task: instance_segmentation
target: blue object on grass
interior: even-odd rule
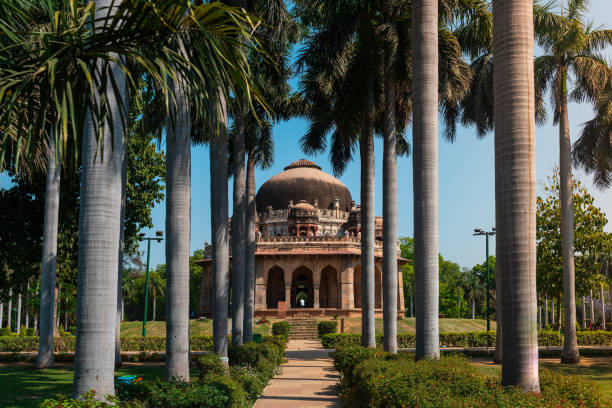
[[[137,378],[137,376],[133,375],[125,375],[123,376],[117,377],[117,382],[121,384],[130,384],[134,382]]]

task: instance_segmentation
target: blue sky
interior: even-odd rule
[[[491,228],[495,223],[494,194],[494,155],[492,134],[479,141],[472,128],[460,128],[455,142],[451,144],[440,138],[439,151],[439,248],[444,257],[468,268],[485,260],[483,237],[472,237],[473,228]],[[191,251],[202,248],[205,241],[210,240],[210,216],[209,155],[205,145],[192,148],[192,194]],[[256,183],[258,187],[272,176],[280,172],[288,163],[303,157],[313,160],[326,171],[332,172],[326,154],[306,157],[299,148],[299,139],[305,132],[307,124],[304,120],[294,119],[277,125],[274,129],[275,163],[271,169],[256,172]],[[412,161],[409,157],[398,159],[399,236],[413,236]],[[558,161],[558,129],[550,123],[537,129],[537,177],[539,186],[551,174]],[[612,0],[592,0],[588,16],[596,25],[609,24],[612,16]],[[592,118],[591,106],[570,104],[570,122],[573,142],[576,138],[582,123]],[[382,142],[379,138],[375,143],[376,215],[382,215]],[[340,180],[349,188],[354,199],[359,202],[360,182],[359,162],[350,163]],[[590,188],[596,199],[596,205],[602,208],[612,221],[612,189],[601,191]],[[160,203],[152,210],[154,230],[163,230],[165,225],[165,203]],[[152,266],[165,262],[164,245],[153,242],[151,257]],[[590,187],[591,177],[575,172]],[[1,177],[0,182],[6,186],[6,177]],[[612,222],[606,228],[612,232]],[[410,128],[406,135],[411,139]],[[231,214],[231,191],[230,187],[230,210]],[[612,57],[612,52],[608,52],[608,57]],[[493,239],[492,254],[495,247]]]

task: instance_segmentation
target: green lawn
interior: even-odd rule
[[[7,408],[38,407],[44,399],[52,398],[58,394],[70,394],[72,390],[73,374],[73,365],[65,365],[61,368],[37,370],[30,364],[0,365],[0,394],[2,402],[1,406]],[[140,376],[147,380],[151,380],[164,375],[164,364],[149,365],[143,366],[126,364],[124,368],[115,371],[116,376],[131,374]]]
[[[440,328],[440,332],[455,332],[486,331],[486,321],[479,319],[460,319],[446,318],[439,320]],[[212,320],[204,321],[190,320],[190,335],[212,335]],[[133,321],[131,322],[122,322],[121,327],[122,336],[139,336],[142,332],[142,321]],[[147,323],[147,335],[152,336],[165,336],[165,322],[161,321],[151,321]],[[350,333],[361,333],[361,317],[345,318],[345,332]],[[415,318],[405,318],[398,321],[398,333],[415,333]],[[254,324],[254,333],[259,333],[263,335],[271,334],[271,329],[272,323],[280,319],[269,319],[269,323],[259,324]],[[383,318],[376,318],[376,333],[383,333]],[[495,330],[496,326],[494,321],[491,321],[491,329]],[[228,319],[228,328],[231,333],[231,319]],[[340,322],[338,318],[338,330],[340,330]],[[331,318],[326,318],[323,320],[331,320]]]
[[[583,358],[580,365],[568,365],[560,364],[559,359],[554,359],[548,358],[539,360],[540,368],[543,368],[559,372],[565,375],[579,376],[592,381],[596,383],[606,397],[612,400],[612,358]],[[479,360],[475,360],[474,365],[487,376],[494,377],[501,377],[501,365],[497,365]]]

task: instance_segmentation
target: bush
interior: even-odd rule
[[[239,384],[240,384],[245,391],[249,400],[254,401],[260,396],[268,381],[255,369],[248,367],[230,367],[230,376]]]
[[[19,336],[24,337],[25,337],[27,333],[26,334],[26,329],[25,325],[21,325],[20,327]]]
[[[273,323],[272,328],[272,334],[275,335],[279,335],[288,338],[290,330],[290,326],[288,322],[284,321],[281,321]]]
[[[469,363],[465,357],[453,356],[444,356],[437,360],[423,360],[415,363],[412,353],[401,353],[394,355],[375,350],[352,346],[340,348],[334,357],[335,365],[340,372],[341,380],[339,386],[340,395],[346,406],[383,408],[390,407],[508,407],[526,406],[533,407],[569,407],[580,406],[595,407],[606,406],[605,400],[592,382],[569,376],[565,376],[542,370],[540,376],[542,395],[526,394],[516,387],[502,387],[499,381],[488,378]]]
[[[491,347],[495,345],[496,335],[494,331],[488,332],[441,332],[439,336],[441,346],[450,347]],[[336,333],[322,335],[321,340],[324,348],[334,348],[351,345],[359,345],[361,341],[361,334]],[[612,345],[612,332],[602,331],[582,331],[577,333],[578,345],[583,346]],[[563,346],[563,334],[555,331],[538,331],[538,342],[540,347],[559,346]],[[398,334],[398,346],[401,348],[411,348],[415,347],[415,335],[411,333]],[[376,340],[377,344],[382,344],[384,337],[380,334],[376,334]]]
[[[210,374],[222,375],[226,372],[226,367],[217,355],[212,353],[202,355],[197,358],[195,363],[196,367],[200,370],[200,379]]]
[[[35,328],[34,328],[31,327],[26,329],[26,336],[30,337],[35,336]]]
[[[75,399],[65,396],[60,396],[56,399],[47,399],[39,406],[42,408],[104,408],[119,407],[126,408],[139,406],[129,402],[120,402],[114,397],[110,397],[108,402],[98,401],[95,397],[95,391],[86,392],[80,399]]]
[[[11,331],[10,328],[6,327],[2,328],[0,328],[0,336],[9,336],[11,335]]]
[[[338,323],[335,319],[331,321],[319,321],[317,325],[318,337],[320,338],[325,335],[328,334],[332,333],[336,333],[337,329]]]
[[[231,395],[223,388],[219,387],[215,384],[206,382],[194,381],[187,383],[180,383],[172,381],[168,382],[161,380],[151,383],[144,383],[140,388],[138,399],[145,401],[147,407],[156,408],[165,408],[169,407],[180,408],[195,408],[232,407]]]

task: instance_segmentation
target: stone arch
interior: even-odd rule
[[[382,309],[382,274],[381,270],[377,267],[375,267],[375,309]]]
[[[354,304],[355,308],[361,308],[362,306],[362,302],[361,297],[362,299],[361,286],[361,265],[359,264],[354,267],[354,279],[353,283],[354,289]]]
[[[291,292],[291,297],[290,301],[292,309],[300,307],[297,300],[298,295],[301,297],[305,297],[305,308],[314,308],[314,294],[313,275],[312,270],[302,265],[294,270],[292,275]]]
[[[321,308],[338,308],[338,272],[333,266],[329,265],[322,269],[319,288],[319,303]]]
[[[280,267],[275,265],[268,271],[268,275],[266,291],[266,307],[269,309],[274,309],[278,308],[278,301],[285,301],[285,288],[284,271]]]

